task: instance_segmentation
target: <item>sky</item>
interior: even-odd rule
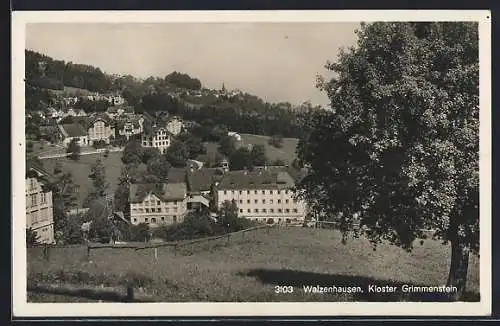
[[[258,96],[270,102],[288,101],[294,105],[309,101],[314,105],[328,105],[328,98],[315,87],[316,75],[329,76],[324,66],[328,60],[335,61],[340,48],[350,47],[357,41],[354,31],[360,24],[354,23],[155,23],[151,24],[137,23],[37,23],[26,25],[26,48],[49,56],[55,59],[96,66],[108,74],[128,74],[141,78],[152,76],[162,77],[174,71],[186,73],[201,80],[204,87],[220,89],[224,81],[227,89],[238,89]]]

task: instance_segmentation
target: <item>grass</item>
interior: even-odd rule
[[[119,178],[123,164],[121,160],[122,152],[111,152],[107,158],[105,158],[103,153],[97,154],[81,155],[78,161],[74,161],[68,158],[60,158],[46,159],[42,160],[45,169],[49,172],[53,172],[55,166],[57,162],[61,162],[63,171],[72,173],[73,181],[79,188],[79,192],[77,196],[77,202],[80,207],[92,188],[92,180],[88,177],[92,166],[98,158],[102,159],[106,167],[106,177],[109,184],[109,193],[113,195],[117,187]]]
[[[276,148],[268,144],[269,136],[256,135],[250,134],[240,134],[242,139],[239,146],[258,145],[264,145],[266,151],[266,155],[271,162],[273,162],[279,159],[284,161],[290,165],[297,156],[295,152],[298,142],[298,138],[283,138],[283,148]],[[206,150],[206,154],[201,157],[200,160],[206,160],[208,156],[208,158],[213,162],[218,148],[218,144],[214,142],[204,142]]]
[[[180,248],[176,254],[172,248],[158,248],[158,263],[154,263],[153,249],[135,251],[128,249],[100,249],[91,251],[90,262],[86,258],[85,247],[51,248],[50,261],[43,260],[40,248],[28,248],[28,284],[58,284],[67,286],[122,287],[132,284],[139,291],[157,301],[170,302],[204,301],[249,302],[265,301],[436,301],[440,299],[423,295],[383,294],[304,294],[302,286],[313,285],[359,286],[366,288],[368,284],[391,285],[411,284],[437,286],[445,284],[449,268],[450,247],[428,239],[421,245],[417,243],[414,251],[410,253],[391,245],[382,245],[374,252],[366,239],[351,240],[345,245],[341,245],[341,237],[338,231],[303,228],[282,228],[273,230],[268,234],[262,230],[234,236],[229,242],[225,239]],[[470,263],[467,288],[469,292],[468,300],[477,301],[479,297],[479,258],[472,256]],[[294,285],[294,292],[290,294],[274,294],[275,285]],[[43,300],[40,295],[29,297],[35,301]],[[63,301],[72,300],[61,296]],[[56,300],[53,293],[48,296]]]

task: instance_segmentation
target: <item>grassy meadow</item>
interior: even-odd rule
[[[51,248],[49,261],[44,259],[40,248],[28,248],[28,255],[28,299],[33,302],[73,302],[107,300],[113,301],[113,295],[124,294],[126,284],[134,284],[136,293],[151,301],[174,302],[238,302],[319,301],[440,301],[436,295],[427,295],[355,293],[305,294],[302,286],[359,286],[366,290],[369,284],[399,286],[403,284],[438,286],[446,283],[451,249],[437,241],[425,240],[422,245],[417,243],[413,252],[409,253],[395,246],[381,244],[375,252],[366,239],[352,239],[342,246],[340,232],[332,230],[290,227],[273,229],[268,234],[264,229],[233,236],[228,242],[225,238],[216,241],[180,247],[177,252],[168,247],[158,248],[158,263],[155,262],[153,249],[136,250],[130,249],[92,249],[88,260],[85,247]],[[479,301],[479,259],[473,255],[470,262],[466,301]],[[56,293],[38,288],[44,284],[71,287],[73,292]],[[295,290],[290,294],[274,294],[275,285],[293,285]]]

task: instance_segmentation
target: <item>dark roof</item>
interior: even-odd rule
[[[218,186],[218,189],[286,189],[293,188],[295,184],[294,179],[290,176],[288,172],[280,171],[282,172],[266,171],[230,171],[225,173]]]
[[[184,183],[186,180],[186,169],[182,168],[175,168],[171,167],[168,171],[168,175],[167,177],[169,182],[172,183]]]
[[[203,169],[193,171],[188,173],[188,187],[190,192],[194,192],[209,191],[213,183],[221,180],[223,176],[221,171],[220,174],[216,171],[220,171],[218,168],[201,168]]]
[[[37,178],[46,181],[50,182],[54,180],[54,175],[48,172],[40,163],[33,159],[28,159],[26,162],[26,176],[35,176],[31,173],[35,172]]]
[[[185,183],[163,183],[159,184],[130,184],[130,203],[139,203],[143,201],[149,194],[153,194],[163,201],[182,200],[185,198],[187,191]]]
[[[78,137],[87,135],[87,131],[84,126],[83,126],[79,123],[72,123],[70,124],[63,124],[61,125],[62,127],[69,137]]]
[[[259,171],[280,172],[287,172],[292,178],[295,182],[296,183],[300,182],[307,174],[307,170],[305,169],[301,169],[299,170],[294,168],[290,166],[258,166],[253,168],[255,169],[253,170]]]
[[[132,123],[135,129],[136,128],[141,127],[139,121],[141,117],[142,116],[138,116],[134,115],[135,116],[128,116],[123,118],[119,118],[115,120],[115,126],[119,129],[123,129],[126,123]]]
[[[89,127],[95,123],[96,121],[101,120],[105,122],[106,124],[110,124],[111,122],[111,121],[107,115],[102,113],[96,113],[92,115],[91,115],[88,120],[88,124],[87,124]]]
[[[107,113],[117,113],[118,108],[114,106],[110,106],[112,107],[108,107],[106,110]]]

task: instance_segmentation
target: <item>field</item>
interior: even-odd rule
[[[119,293],[124,293],[126,284],[133,284],[137,293],[151,301],[176,302],[196,301],[200,302],[215,301],[221,302],[328,301],[437,301],[442,299],[433,294],[393,294],[367,293],[368,284],[400,286],[404,284],[437,286],[445,284],[449,266],[450,248],[436,241],[426,240],[421,246],[418,242],[412,254],[391,245],[381,245],[374,252],[366,239],[350,240],[345,245],[341,245],[341,236],[337,231],[295,227],[271,229],[268,234],[264,229],[232,237],[229,241],[223,239],[181,248],[175,254],[172,248],[158,248],[158,263],[154,263],[153,249],[140,250],[126,249],[93,249],[87,260],[85,247],[51,248],[49,260],[43,259],[40,248],[28,248],[28,269],[29,301],[57,301],[110,300]],[[479,259],[473,255],[470,262],[466,301],[479,301]],[[305,294],[302,286],[360,286],[365,293]],[[295,290],[289,294],[274,294],[275,285],[293,285]],[[67,290],[57,293],[41,289],[45,285],[63,285]]]
[[[109,184],[109,194],[114,194],[116,189],[123,164],[121,161],[122,152],[111,152],[106,159],[103,154],[98,154],[82,155],[78,161],[74,161],[67,158],[60,158],[46,159],[42,160],[43,166],[47,171],[52,173],[57,162],[61,162],[63,171],[72,173],[73,182],[80,187],[76,202],[81,206],[81,204],[86,198],[92,187],[92,180],[88,177],[92,166],[98,158],[102,159],[106,167],[106,177]]]
[[[250,134],[241,134],[242,139],[239,146],[258,145],[264,145],[266,151],[266,155],[269,159],[272,162],[278,159],[284,160],[286,163],[291,164],[293,160],[297,157],[295,151],[298,143],[298,139],[294,138],[283,138],[283,148],[276,148],[268,144],[269,136],[256,135]],[[205,142],[204,144],[207,151],[206,156],[210,157],[212,162],[213,161],[217,152],[218,144],[213,142]]]

